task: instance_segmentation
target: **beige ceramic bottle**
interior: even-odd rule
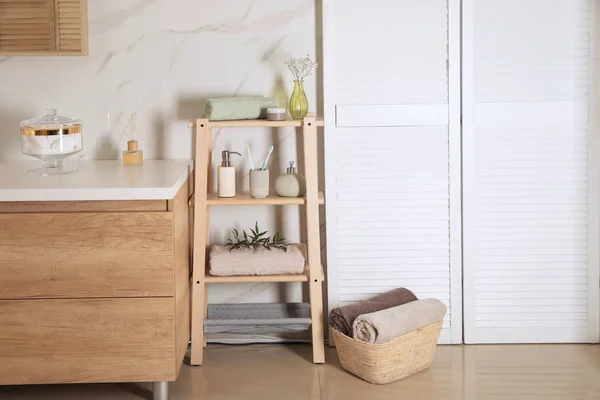
[[[275,182],[275,190],[278,195],[284,197],[303,197],[306,193],[306,181],[304,176],[297,174],[297,170],[294,166],[294,162],[291,161],[286,173],[279,176]]]
[[[237,152],[233,152],[225,149],[222,153],[222,162],[218,169],[218,197],[229,198],[236,196],[236,182],[235,167],[231,164],[230,159],[230,154],[236,154],[241,156],[241,154]]]

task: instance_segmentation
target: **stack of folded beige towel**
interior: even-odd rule
[[[378,344],[386,343],[398,337],[421,328],[431,325],[440,321],[444,318],[447,308],[441,301],[434,299],[418,300],[412,291],[404,288],[400,288],[374,297],[366,301],[338,308],[332,310],[329,317],[329,324],[338,331],[357,340]]]
[[[232,251],[225,246],[215,245],[211,246],[209,255],[210,275],[219,276],[252,275],[301,274],[305,270],[306,251],[306,246],[302,244],[289,244],[287,251],[278,249],[266,249],[261,247],[254,249],[241,249]]]

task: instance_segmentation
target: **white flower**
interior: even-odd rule
[[[311,75],[312,71],[318,67],[318,64],[310,59],[309,55],[307,53],[306,57],[295,58],[291,58],[285,62],[294,77],[294,80],[302,81],[307,76]]]

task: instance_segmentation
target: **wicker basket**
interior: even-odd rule
[[[378,384],[386,384],[412,375],[429,368],[432,362],[442,326],[442,321],[406,334],[384,344],[372,344],[361,341],[355,340],[334,329],[332,330],[339,359],[343,368],[368,382]]]

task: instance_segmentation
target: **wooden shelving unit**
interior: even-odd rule
[[[233,128],[256,127],[303,127],[305,121],[301,120],[287,119],[283,121],[253,120],[216,121],[211,121],[203,119],[204,122],[208,128]],[[314,118],[314,126],[321,127],[325,124],[324,123],[322,118]],[[189,121],[189,128],[197,127],[197,123],[202,120],[198,120],[196,121]]]
[[[323,290],[324,277],[321,262],[319,205],[324,203],[323,193],[318,191],[317,138],[317,127],[323,126],[323,120],[310,115],[301,120],[269,121],[265,120],[211,121],[203,118],[189,123],[190,127],[195,127],[196,136],[195,185],[196,196],[189,201],[194,205],[194,246],[192,300],[191,365],[201,365],[203,360],[203,349],[206,344],[204,324],[208,312],[207,291],[207,284],[251,282],[306,282],[309,286],[309,297],[311,320],[311,331],[314,363],[324,363]],[[306,207],[306,219],[308,260],[304,274],[257,276],[212,276],[208,274],[207,258],[209,245],[210,207],[217,206],[251,206],[254,205],[297,205]],[[220,198],[215,194],[209,192],[212,163],[212,128],[251,128],[253,127],[302,127],[307,195],[302,198],[288,198],[276,196],[270,196],[264,199],[255,199],[245,192],[233,198]]]
[[[282,282],[307,282],[309,279],[309,272],[308,269],[302,274],[286,274],[280,275],[258,276],[212,276],[208,274],[205,274],[205,283],[252,283],[275,282],[273,283]]]
[[[259,205],[305,205],[307,202],[307,197],[297,198],[282,197],[273,195],[263,199],[256,199],[251,197],[249,193],[242,193],[233,198],[219,198],[217,194],[212,193],[208,195],[207,202],[209,206],[236,206]],[[318,200],[319,204],[324,204],[324,196],[322,192],[318,192]]]

